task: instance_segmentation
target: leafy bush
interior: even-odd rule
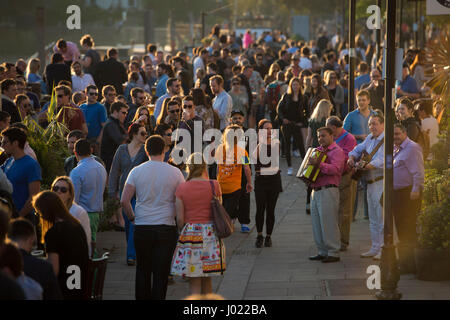
[[[42,189],[49,189],[55,177],[62,175],[65,175],[64,166],[64,159],[69,156],[65,140],[65,137],[69,130],[67,128],[64,124],[57,121],[60,113],[56,114],[56,99],[53,93],[50,105],[47,112],[48,126],[44,129],[32,118],[30,116],[26,117],[23,121],[27,128],[29,133],[27,139],[32,149],[35,151],[37,158],[42,170]]]
[[[421,213],[419,217],[419,228],[420,232],[418,240],[420,247],[433,249],[438,251],[443,250],[450,249],[450,200],[448,197],[441,202],[438,202],[426,207]]]

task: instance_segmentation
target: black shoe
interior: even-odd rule
[[[327,258],[326,256],[318,255],[314,256],[310,256],[309,259],[310,260],[314,261],[318,261],[323,260]]]
[[[256,248],[262,248],[264,240],[264,237],[262,235],[258,235],[257,238],[256,242],[255,244]]]
[[[340,260],[340,258],[339,257],[335,257],[329,256],[321,261],[323,262],[321,263],[326,263],[339,262]]]
[[[345,245],[341,245],[340,250],[342,252],[347,251],[347,246]]]
[[[134,259],[127,259],[127,265],[130,266],[135,266],[136,262]]]
[[[308,215],[312,214],[311,213],[310,209],[306,209],[306,214]]]
[[[272,241],[270,236],[266,236],[264,244],[265,247],[271,247],[272,245]]]

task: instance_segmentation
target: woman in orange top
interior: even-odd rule
[[[222,145],[221,143],[216,150],[215,157],[217,164],[217,179],[222,190],[223,205],[227,212],[234,222],[238,215],[237,208],[240,196],[242,192],[250,193],[253,189],[251,181],[251,170],[249,164],[248,154],[244,147],[238,146],[238,141],[245,141],[240,139],[245,135],[241,127],[237,125],[231,125],[224,129]],[[244,170],[248,182],[246,186],[246,190],[241,189],[242,170]]]

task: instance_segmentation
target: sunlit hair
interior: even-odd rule
[[[40,61],[38,58],[34,58],[30,60],[27,66],[26,73],[26,77],[28,80],[28,75],[31,74],[35,74],[39,71],[40,65]]]
[[[322,120],[326,119],[330,116],[332,108],[332,105],[330,101],[326,99],[323,99],[318,102],[311,116],[311,119],[313,119],[317,122],[321,122]]]
[[[142,106],[138,108],[135,113],[134,118],[133,116],[132,122],[136,122],[139,118],[140,117],[139,114],[140,114],[142,110],[146,110],[147,112],[148,117],[147,118],[147,123],[149,123],[150,117],[150,113],[148,108],[146,107],[148,106]]]
[[[278,63],[274,62],[275,63],[272,63],[269,69],[268,74],[270,76],[271,76],[275,77],[277,72],[281,71],[281,68]]]
[[[55,223],[57,219],[71,222],[73,224],[80,224],[78,220],[70,214],[68,209],[56,192],[48,191],[43,191],[34,196],[32,200],[32,204],[34,208],[40,217],[42,228],[42,240],[44,243],[44,238],[46,233]]]
[[[55,179],[51,186],[51,190],[53,190],[53,187],[60,181],[64,181],[68,186],[69,197],[66,203],[65,202],[66,207],[70,210],[74,200],[74,187],[70,177],[66,176],[60,176],[56,178]]]
[[[290,79],[289,85],[287,90],[287,94],[293,94],[293,92],[294,92],[292,87],[294,82],[298,82],[300,86],[299,91],[299,95],[301,95],[301,82],[299,78],[295,77],[294,77]]]
[[[190,155],[186,163],[186,167],[188,174],[186,181],[188,181],[194,178],[196,178],[201,177],[203,173],[206,169],[207,165],[201,153],[196,152]]]
[[[238,138],[242,137],[244,134],[244,132],[241,126],[237,125],[228,125],[230,126],[226,127],[223,133],[223,141],[225,144],[226,148],[231,148],[229,147],[237,146]]]
[[[326,86],[328,86],[330,83],[330,78],[333,76],[335,76],[337,81],[337,75],[335,71],[331,70],[326,70],[324,74],[324,81]]]

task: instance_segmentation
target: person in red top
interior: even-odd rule
[[[338,222],[339,198],[339,186],[345,163],[345,155],[343,150],[334,142],[333,133],[331,129],[327,127],[322,127],[317,130],[319,146],[318,150],[326,153],[326,160],[319,165],[320,173],[316,181],[309,186],[313,189],[311,197],[311,215],[313,230],[313,234],[318,250],[318,255],[309,257],[310,260],[320,260],[325,263],[340,261],[339,255],[340,243],[340,234]],[[316,165],[321,161],[317,158],[309,158],[309,164]]]
[[[64,123],[70,131],[74,130],[78,130],[82,131],[86,136],[88,132],[88,129],[84,115],[81,109],[75,105],[70,101],[72,93],[72,91],[69,86],[61,85],[54,88],[57,102],[57,108],[56,113],[60,112],[61,109],[63,109],[58,118],[58,122]]]
[[[352,220],[353,207],[355,202],[356,192],[356,181],[351,178],[352,174],[352,170],[347,166],[348,153],[353,150],[357,143],[355,137],[344,129],[343,128],[343,121],[336,116],[331,116],[326,121],[326,126],[332,130],[335,143],[344,151],[345,157],[345,163],[344,170],[339,187],[340,196],[338,218],[339,216],[339,226],[341,237],[341,244],[340,251],[346,251],[349,244],[350,228]]]
[[[176,198],[177,226],[181,231],[173,257],[172,261],[171,274],[190,278],[190,294],[205,294],[212,293],[212,284],[210,276],[215,275],[221,275],[225,269],[225,247],[215,233],[211,208],[211,201],[215,195],[221,201],[222,192],[219,183],[215,180],[210,180],[207,171],[207,165],[201,153],[192,153],[186,164],[188,175],[186,181],[178,186],[175,194]]]

